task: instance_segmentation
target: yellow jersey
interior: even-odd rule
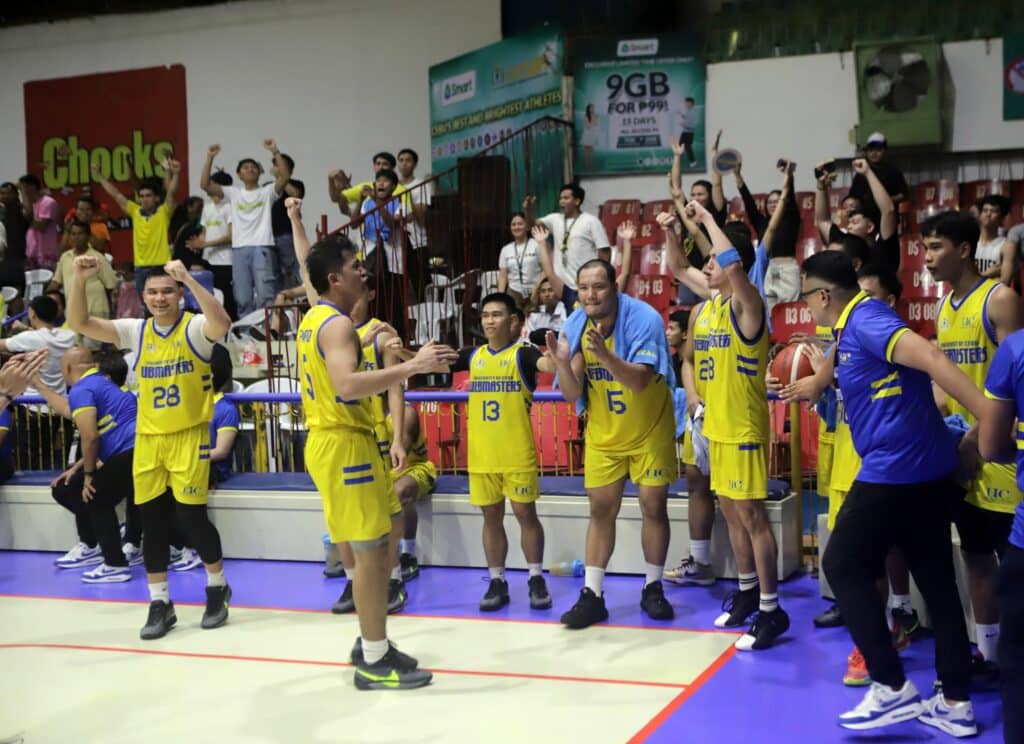
[[[836,423],[833,444],[832,467],[829,485],[830,490],[846,493],[850,490],[859,472],[861,465],[861,460],[854,446],[844,403],[841,391],[837,390],[837,400]]]
[[[835,341],[833,328],[828,326],[821,326],[815,325],[815,339],[822,345],[823,350],[827,350]],[[824,419],[820,419],[818,427],[818,440],[820,444],[831,444],[834,440],[834,431],[828,430]]]
[[[985,379],[998,345],[995,328],[988,318],[987,307],[990,296],[1001,284],[993,279],[983,279],[958,302],[953,300],[952,292],[946,295],[941,302],[936,323],[938,344],[947,357],[966,374],[979,389],[984,389]],[[961,414],[971,426],[977,422],[975,418],[962,404],[947,395],[947,404],[950,414]]]
[[[388,393],[385,391],[369,397],[376,442],[383,456],[388,456],[392,439],[386,420],[388,415],[387,410]],[[365,338],[374,327],[381,323],[377,318],[371,318],[355,328],[360,340],[362,357],[361,368],[364,371],[382,370],[384,366],[383,357],[376,338],[365,344]]]
[[[406,468],[424,463],[429,462],[427,442],[424,434],[421,428],[415,441],[407,452]],[[390,442],[394,436],[393,422],[390,413],[386,416],[385,423],[385,429]],[[418,416],[417,411],[411,406],[407,405],[406,416]]]
[[[370,435],[374,432],[370,400],[366,398],[352,401],[344,401],[336,392],[327,369],[319,338],[321,329],[328,323],[348,315],[331,303],[321,300],[306,313],[298,329],[296,347],[303,409],[307,428],[311,431],[319,429],[345,428],[363,431]],[[353,333],[353,342],[358,341],[357,336]]]
[[[756,337],[749,340],[743,338],[736,326],[732,312],[730,299],[719,295],[710,300],[709,335],[708,341],[710,358],[708,384],[705,399],[707,405],[703,433],[708,439],[723,443],[767,443],[769,439],[769,418],[765,377],[768,357],[769,341],[764,319]]]
[[[203,424],[208,425],[212,418],[214,405],[210,361],[201,357],[193,348],[187,337],[188,324],[194,316],[191,312],[182,312],[174,326],[164,335],[157,331],[152,317],[144,321],[135,368],[139,394],[136,432],[143,434],[171,434]]]
[[[586,447],[623,455],[652,451],[652,441],[673,441],[675,437],[675,421],[672,397],[665,378],[657,374],[642,391],[632,391],[614,378],[611,373],[589,349],[584,341],[582,350],[585,368],[588,419],[585,440]],[[614,332],[605,338],[605,348],[614,353]],[[583,338],[595,324],[588,319]]]
[[[701,398],[706,400],[706,394],[707,382],[710,376],[711,365],[708,340],[710,333],[710,316],[711,300],[703,302],[697,307],[693,331],[693,344],[694,358],[693,363],[696,392]]]
[[[142,214],[140,206],[132,200],[127,200],[124,212],[132,221],[133,261],[136,268],[147,266],[162,266],[172,258],[168,237],[171,213],[166,203],[160,204],[153,213],[147,216]]]
[[[468,469],[469,473],[494,473],[535,472],[538,467],[530,412],[533,398],[533,392],[520,365],[519,353],[524,348],[516,340],[500,349],[494,351],[487,345],[476,348],[469,362],[470,375],[467,430],[469,442]]]

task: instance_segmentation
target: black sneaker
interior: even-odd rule
[[[814,617],[813,622],[814,626],[820,628],[828,628],[839,627],[845,624],[840,610],[837,604],[833,604],[830,608]]]
[[[544,577],[541,575],[536,575],[529,578],[528,582],[530,607],[539,610],[550,609],[552,606],[552,599],[548,591]]]
[[[407,599],[407,594],[404,587],[404,583],[399,579],[390,579],[389,584],[387,606],[387,613],[390,614],[398,613],[404,609]]]
[[[970,668],[970,691],[981,692],[992,689],[998,686],[1000,677],[1000,669],[994,661],[985,660],[976,648],[972,653]],[[943,692],[942,681],[936,678],[933,682],[933,689],[937,692]]]
[[[399,659],[397,651],[392,645],[383,658],[374,664],[368,665],[364,663],[357,666],[354,678],[355,687],[360,690],[397,690],[412,689],[424,686],[430,683],[432,679],[432,673],[424,670],[406,668]]]
[[[400,565],[402,580],[409,581],[419,576],[420,568],[416,556],[408,553],[402,553],[400,556]]]
[[[330,611],[334,614],[343,614],[350,613],[355,611],[355,603],[353,593],[353,581],[350,579],[346,584],[343,592],[337,601],[332,606]]]
[[[341,578],[346,576],[346,572],[343,564],[339,563],[331,566],[326,566],[323,570],[323,575],[327,578]]]
[[[399,651],[397,647],[394,643],[389,641],[389,648],[394,654],[393,660],[396,666],[400,671],[411,671],[418,668],[418,660],[410,656]],[[364,664],[364,658],[361,637],[357,638],[350,655],[350,661],[353,666],[359,666]]]
[[[921,628],[917,611],[912,609],[909,612],[895,607],[891,612],[893,622],[901,627],[904,634],[909,637]]]
[[[591,589],[584,587],[581,591],[576,604],[568,611],[561,616],[561,623],[571,629],[582,629],[609,619],[603,596],[599,597]]]
[[[488,589],[479,604],[480,611],[497,611],[509,603],[508,583],[503,579],[491,578]]]
[[[788,614],[780,607],[770,612],[758,612],[752,625],[748,631],[735,642],[735,647],[739,650],[762,650],[770,647],[776,638],[782,635],[790,626]]]
[[[153,640],[163,637],[176,623],[176,617],[173,602],[165,602],[161,600],[154,600],[150,604],[146,623],[140,632],[140,639],[145,640]]]
[[[722,604],[722,614],[717,617],[714,622],[715,627],[738,627],[746,624],[748,618],[758,610],[760,598],[759,593],[759,587],[755,586],[751,589],[743,591],[733,590],[726,595]]]
[[[665,597],[662,582],[660,581],[654,581],[644,586],[640,605],[643,610],[651,619],[658,620],[670,620],[674,618],[674,609]]]
[[[202,629],[213,629],[224,625],[228,619],[229,602],[232,595],[230,585],[222,586],[206,586],[207,601],[201,622]]]

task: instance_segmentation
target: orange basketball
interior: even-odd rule
[[[805,344],[793,342],[781,349],[771,361],[769,365],[769,374],[777,378],[784,384],[789,384],[799,379],[813,375],[814,371],[809,358]]]

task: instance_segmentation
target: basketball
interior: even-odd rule
[[[769,365],[769,374],[777,378],[784,384],[789,384],[799,379],[813,375],[814,371],[805,344],[793,342],[781,349],[771,361]]]

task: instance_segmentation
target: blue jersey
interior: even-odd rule
[[[900,318],[886,303],[870,298],[862,291],[843,310],[836,324],[837,341],[836,374],[843,399],[855,449],[863,461],[857,480],[877,484],[899,484],[931,481],[951,474],[958,463],[956,443],[934,402],[930,377],[923,372],[893,363],[892,353],[898,339],[909,330]]]
[[[1016,441],[1017,489],[1024,491],[1024,330],[1013,332],[997,349],[985,381],[985,392],[988,397],[1000,400],[1013,401],[1018,421],[1015,437]],[[1020,502],[1016,508],[1009,542],[1019,548],[1024,549],[1024,502]]]
[[[84,374],[68,393],[68,400],[73,419],[79,413],[88,409],[95,409],[96,423],[100,438],[100,448],[99,457],[103,462],[134,447],[137,407],[135,395],[124,391],[108,378],[102,375],[94,368]]]
[[[12,461],[13,457],[12,436],[11,432],[12,420],[11,410],[9,406],[0,412],[0,434],[4,434],[2,446],[0,444],[0,460],[7,461]]]
[[[240,424],[240,414],[237,405],[224,398],[222,394],[216,394],[213,416],[210,425],[210,447],[211,451],[216,448],[219,430],[227,430],[237,432]],[[228,457],[213,464],[219,480],[225,479],[231,474],[232,458]]]

